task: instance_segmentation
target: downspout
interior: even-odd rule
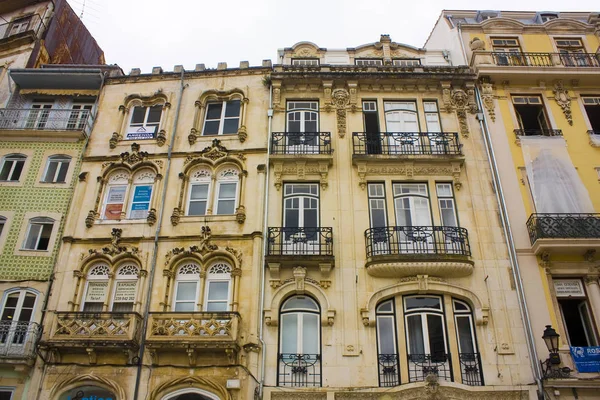
[[[499,209],[503,230],[508,247],[511,265],[511,269],[515,283],[521,316],[524,322],[526,336],[532,371],[538,387],[538,398],[543,399],[544,395],[541,369],[538,362],[539,358],[537,352],[526,299],[521,274],[510,223],[508,216],[503,188],[501,183],[497,164],[486,118],[484,112],[480,111],[478,117],[485,144],[487,157],[492,173],[495,192],[497,201],[499,205]],[[479,110],[483,109],[479,88],[477,85],[475,89]]]
[[[146,340],[146,334],[150,309],[150,303],[157,260],[158,252],[158,243],[160,231],[161,230],[166,198],[171,166],[172,151],[176,135],[184,88],[188,86],[184,84],[184,76],[185,70],[182,69],[181,74],[179,96],[173,126],[173,132],[168,149],[167,160],[167,164],[165,174],[165,179],[162,192],[160,208],[157,218],[158,221],[154,239],[154,247],[149,274],[148,284],[146,294],[141,333],[140,346],[137,363],[137,370],[134,393],[133,399],[136,400],[138,399],[141,376]]]
[[[265,288],[265,267],[264,262],[266,255],[266,248],[268,241],[268,215],[267,211],[268,207],[269,185],[270,156],[271,152],[272,119],[273,115],[272,100],[273,89],[272,82],[269,86],[269,108],[267,113],[268,117],[268,145],[265,182],[263,216],[263,244],[260,273],[261,279],[259,311],[258,316],[259,337],[258,337],[262,350],[262,355],[260,367],[259,394],[259,399],[263,398],[264,381],[266,357],[266,346],[263,337],[263,318],[264,310]]]

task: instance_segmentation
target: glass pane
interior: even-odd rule
[[[10,177],[10,180],[17,181],[20,179],[20,176],[24,166],[24,161],[16,161],[14,167],[13,171]]]
[[[118,303],[113,303],[112,310],[114,312],[129,312],[133,311],[133,303],[129,302],[116,302]]]
[[[205,124],[203,135],[214,135],[218,134],[218,132],[220,123],[219,119],[215,121],[207,121]]]
[[[176,303],[175,310],[177,312],[190,312],[195,311],[195,306],[193,302],[178,302],[180,303]]]
[[[208,300],[228,300],[228,294],[229,282],[210,282],[208,292]]]
[[[33,313],[33,309],[29,308],[22,308],[18,318],[18,321],[23,322],[27,322],[31,321],[32,313]]]
[[[285,227],[298,227],[299,225],[299,211],[296,209],[286,209],[285,212],[285,216],[284,223]]]
[[[223,134],[236,134],[238,131],[239,122],[239,118],[234,118],[230,119],[225,119],[223,129]]]
[[[83,311],[86,312],[102,312],[103,308],[103,303],[101,302],[87,302],[84,304]]]
[[[37,224],[31,224],[30,227],[29,233],[25,244],[25,248],[28,249],[36,249],[38,239],[42,226]]]
[[[409,354],[425,354],[425,350],[423,338],[423,330],[422,326],[421,315],[412,315],[407,317],[408,340],[409,342]]]
[[[300,132],[301,130],[301,128],[300,121],[289,121],[288,124],[288,132]]]
[[[178,282],[176,300],[194,300],[196,296],[196,292],[197,282]]]
[[[385,210],[381,209],[373,209],[371,214],[372,216],[372,222],[371,220],[372,227],[385,227],[387,223],[385,214]]]
[[[0,172],[0,180],[4,181],[8,179],[9,173],[12,167],[12,163],[13,162],[5,161],[2,166],[2,170]]]
[[[318,310],[318,306],[311,298],[304,296],[295,296],[287,300],[281,310],[303,309],[308,310]]]
[[[207,115],[206,120],[220,119],[222,111],[222,103],[213,103],[208,105],[207,111]]]
[[[26,294],[23,303],[22,307],[27,308],[33,308],[33,307],[35,303],[36,296],[30,294]]]
[[[289,353],[296,354],[298,351],[298,314],[287,314],[281,316],[281,353]]]
[[[49,245],[50,238],[52,231],[52,227],[54,226],[47,224],[42,225],[42,230],[40,239],[38,243],[37,249],[40,250],[47,250]]]
[[[475,353],[475,351],[472,336],[471,327],[470,316],[457,316],[456,321],[459,343],[459,351],[462,353]]]
[[[393,317],[389,316],[377,316],[377,326],[379,343],[378,344],[380,354],[396,354],[395,346],[394,323]]]
[[[46,175],[44,179],[45,182],[53,182],[56,172],[58,166],[58,162],[49,162],[48,167]]]
[[[444,331],[443,327],[442,318],[440,315],[434,315],[428,314],[427,319],[429,339],[430,354],[446,354],[444,335]]]
[[[236,191],[237,183],[221,183],[219,189],[219,197],[220,199],[229,198],[235,198],[236,194]]]
[[[227,308],[227,302],[211,302],[207,304],[206,310],[212,312],[217,312],[228,311]]]
[[[238,117],[240,114],[240,106],[241,102],[238,100],[234,100],[232,101],[228,101],[226,106],[225,117]]]
[[[421,308],[425,308],[436,309],[441,310],[441,306],[440,299],[435,297],[406,297],[405,300],[406,310],[411,310]]]
[[[303,314],[303,336],[302,350],[303,354],[319,354],[319,346],[318,342],[319,334],[319,316],[315,314]]]
[[[136,106],[133,111],[131,123],[134,124],[142,124],[144,121],[145,116],[146,112],[146,107]]]
[[[376,311],[379,312],[392,312],[392,301],[386,301],[378,306]]]
[[[235,210],[235,200],[220,200],[218,201],[217,214],[220,215],[234,214]]]
[[[148,116],[147,123],[159,123],[161,118],[162,110],[163,106],[161,105],[157,105],[150,107],[150,108]]]
[[[441,216],[442,222],[442,226],[456,227],[457,225],[456,217],[453,208],[445,208],[443,203],[442,205],[443,200],[440,200]]]
[[[207,184],[196,184],[198,185],[193,185],[191,189],[190,199],[195,200],[203,199],[207,199],[208,195],[208,189],[209,185]]]
[[[317,121],[305,121],[305,127],[304,132],[317,132]]]
[[[189,203],[188,215],[204,215],[206,214],[206,210],[207,202],[205,201],[194,201]]]
[[[59,182],[65,182],[68,169],[69,165],[69,162],[62,162],[60,166],[60,167],[57,179],[56,181]]]

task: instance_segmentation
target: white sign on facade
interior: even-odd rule
[[[108,286],[108,282],[89,282],[88,285],[86,298],[86,302],[104,302],[105,298],[106,298]]]
[[[130,282],[118,282],[115,288],[114,302],[134,302],[136,293],[137,281],[132,281]]]
[[[552,282],[554,283],[555,292],[557,297],[565,297],[576,296],[578,297],[585,296],[585,294],[582,283],[580,279],[556,279]]]

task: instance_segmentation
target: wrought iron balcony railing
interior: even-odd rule
[[[505,52],[491,52],[491,55],[495,64],[501,66],[553,66],[552,53],[527,53]]]
[[[190,341],[206,343],[218,341],[236,341],[238,336],[239,314],[232,312],[151,312],[149,316],[149,320],[147,337],[149,341],[167,341],[171,347],[177,342],[186,343]]]
[[[408,370],[409,382],[417,382],[424,381],[428,375],[432,374],[437,375],[439,379],[447,381],[453,381],[453,377],[451,365],[451,355],[443,353],[437,353],[433,354],[407,354],[408,364]]]
[[[366,229],[365,233],[367,257],[390,255],[449,255],[470,256],[471,254],[467,229],[458,227],[442,226],[389,226]]]
[[[92,126],[93,119],[89,110],[49,109],[31,108],[33,109],[0,109],[0,129],[5,130],[32,130],[55,131],[80,131],[88,134]]]
[[[333,250],[332,227],[269,227],[268,232],[267,255],[272,257],[273,255],[280,256],[292,255],[301,256],[333,256]]]
[[[25,17],[26,18],[15,19],[11,22],[0,24],[0,42],[10,38],[17,38],[21,36],[25,36],[32,32],[36,37],[42,31],[44,26],[41,19],[40,15],[36,14]]]
[[[454,132],[435,133],[433,132],[378,132],[374,133],[364,132],[353,132],[353,151],[355,155],[370,155],[374,154],[393,155],[432,155],[437,156],[458,155],[462,155],[462,144],[460,144],[458,133]]]
[[[400,382],[399,354],[378,354],[379,387],[389,387],[398,386]]]
[[[462,382],[463,384],[473,386],[483,386],[483,372],[481,364],[481,358],[479,353],[459,353],[460,366]]]
[[[284,353],[278,355],[279,364],[278,362],[277,386],[306,387],[321,387],[321,356],[318,354],[298,354]]]
[[[568,67],[600,67],[600,55],[596,53],[558,53],[562,65]]]
[[[331,132],[273,132],[271,139],[271,154],[284,155],[297,155],[320,154],[332,154],[331,141]]]
[[[527,222],[527,227],[532,245],[539,239],[600,239],[600,214],[546,214],[532,214]]]
[[[39,325],[34,322],[26,322],[7,320],[0,320],[0,357],[28,359],[35,358],[35,346],[39,331]]]
[[[594,67],[600,67],[600,55],[593,53],[550,53],[528,52],[474,52],[472,62],[472,66],[482,66],[489,65],[515,67],[552,67],[556,66],[569,67],[581,67],[585,68]]]
[[[61,341],[64,346],[84,341],[87,343],[95,341],[106,343],[112,342],[118,345],[122,345],[127,342],[139,342],[140,330],[142,318],[138,313],[102,312],[98,313],[84,312],[56,312],[54,326],[47,341],[56,344]]]
[[[562,136],[562,130],[558,129],[514,129],[514,132],[517,137],[522,136]]]

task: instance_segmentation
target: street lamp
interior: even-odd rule
[[[543,379],[554,378],[552,379],[569,378],[571,370],[569,367],[564,367],[560,368],[561,360],[560,356],[558,352],[560,335],[553,329],[551,325],[546,325],[542,338],[547,346],[549,353],[549,359],[540,362],[542,369]]]

